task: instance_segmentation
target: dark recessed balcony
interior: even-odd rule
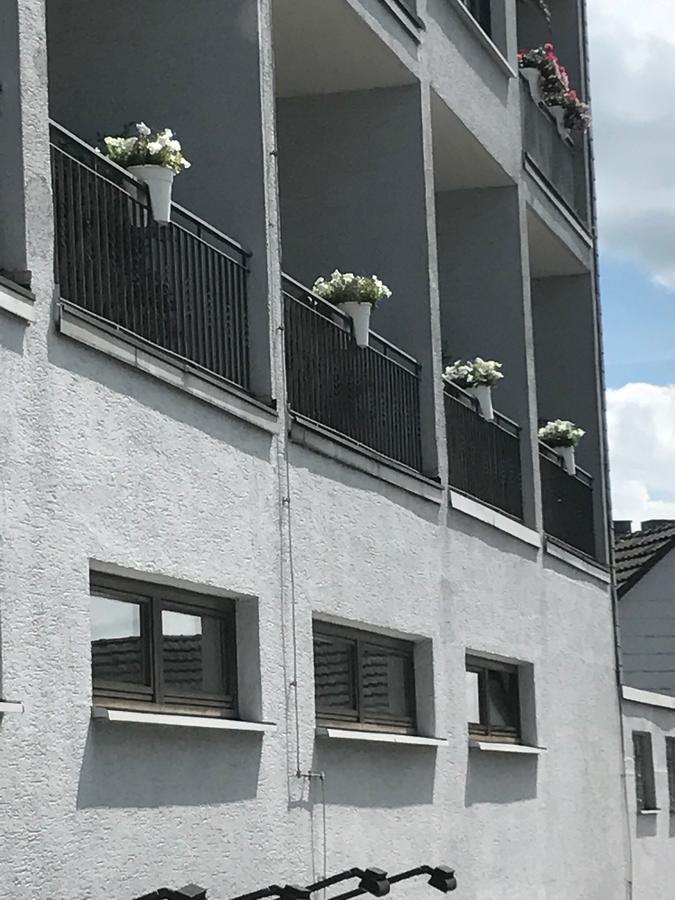
[[[182,361],[245,389],[249,389],[249,357],[247,311],[247,254],[240,245],[174,203],[169,225],[158,225],[152,218],[146,186],[53,122],[50,126],[55,223],[55,276],[61,300],[79,308],[120,334],[158,348]]]
[[[520,448],[520,426],[495,411],[494,421],[488,421],[481,416],[476,400],[456,385],[446,384],[444,393],[449,465],[449,482],[452,487],[518,519],[523,519],[522,482]]]
[[[594,525],[593,478],[577,466],[575,476],[566,473],[562,466],[562,460],[546,445],[540,444],[540,460],[542,499],[544,526],[546,534],[574,548],[591,557],[597,556]]]
[[[284,276],[283,285],[285,312],[285,343],[288,403],[293,414],[315,423],[412,469],[420,471],[422,466],[419,388],[419,365],[417,361],[371,331],[370,344],[365,348],[358,347],[353,337],[351,318],[291,278]]]
[[[560,133],[554,116],[543,103],[534,101],[526,80],[521,76],[521,90],[523,145],[526,158],[546,184],[558,198],[582,223],[586,224],[588,217],[588,192],[584,146],[586,138],[580,133],[566,135]]]

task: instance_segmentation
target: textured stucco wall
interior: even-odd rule
[[[22,24],[30,114],[27,134],[27,255],[37,297],[37,322],[29,328],[0,313],[0,454],[0,601],[2,693],[25,704],[25,713],[0,721],[0,897],[15,900],[124,900],[165,883],[203,882],[216,900],[275,880],[307,881],[320,875],[324,848],[321,791],[295,779],[295,767],[325,771],[327,869],[374,862],[394,870],[424,861],[456,864],[465,900],[601,900],[624,896],[624,856],[618,708],[614,683],[609,594],[600,583],[477,521],[415,496],[327,458],[277,439],[57,334],[52,323],[53,295],[43,13],[41,0],[22,0]],[[278,733],[264,736],[91,724],[88,570],[95,562],[208,590],[237,593],[247,610],[258,609],[259,635],[247,649],[260,657],[260,716],[278,723]],[[424,716],[449,745],[439,749],[371,745],[346,747],[315,740],[310,626],[313,614],[412,636],[433,648],[432,708]],[[533,665],[537,741],[547,749],[538,759],[473,754],[467,750],[463,668],[466,649],[508,656]],[[278,498],[290,495],[298,656],[298,719],[295,715],[288,526]],[[273,220],[267,233],[269,272],[277,266]],[[419,884],[398,893],[412,900],[429,896]],[[289,452],[290,486],[285,485],[284,453]],[[273,331],[276,363],[280,337]]]
[[[623,712],[626,755],[626,785],[629,829],[631,838],[633,867],[633,900],[654,900],[671,896],[675,882],[675,829],[670,809],[665,737],[675,738],[675,710],[664,709],[630,701],[623,701]],[[651,733],[657,804],[659,810],[656,814],[640,815],[637,811],[632,736],[632,731],[646,731]]]
[[[670,552],[640,579],[638,583],[620,599],[618,609],[621,634],[621,651],[623,667],[623,677],[626,684],[638,688],[675,695],[675,553]]]

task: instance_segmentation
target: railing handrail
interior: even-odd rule
[[[472,409],[478,414],[478,401],[459,385],[452,383],[444,382],[444,393],[451,399],[455,400]],[[490,424],[500,428],[514,437],[520,437],[523,428],[513,420],[494,409],[494,419]],[[453,391],[457,392],[455,395]]]
[[[350,331],[350,317],[342,311],[338,307],[283,272],[281,280],[287,282],[307,296],[314,300],[319,304],[323,304],[330,310],[331,314],[338,316],[343,323],[345,331]],[[413,357],[386,339],[371,330],[370,335],[386,349],[381,355],[393,362],[400,365],[394,357],[390,356],[387,351],[391,351],[400,357],[414,369],[413,374],[418,375],[422,365]],[[287,295],[298,302],[298,298],[291,294]],[[376,347],[369,347],[378,352]]]
[[[549,461],[561,467],[563,466],[563,462],[560,456],[548,445],[542,441],[539,441],[539,451],[541,455]],[[591,488],[593,484],[593,476],[588,472],[577,465],[575,477],[581,482]]]
[[[116,163],[61,125],[50,118],[49,127],[72,142],[103,166],[107,166],[113,171],[142,190],[146,190],[146,186],[125,168]],[[172,200],[172,208],[183,217],[237,251],[245,258],[250,258],[253,254],[244,248],[241,244],[195,214],[176,203]],[[73,159],[98,177],[105,178],[100,172],[90,167],[81,160],[71,157]],[[58,150],[70,156],[65,149],[52,142],[50,137],[50,143]],[[125,190],[122,186],[111,181],[118,189]]]

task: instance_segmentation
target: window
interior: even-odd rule
[[[491,0],[462,0],[467,9],[480,25],[487,34],[491,35]]]
[[[666,737],[666,748],[667,766],[669,789],[669,807],[671,813],[675,813],[675,737]]]
[[[314,639],[315,702],[318,724],[374,730],[381,730],[413,733],[416,725],[414,675],[414,644],[366,632],[315,622]]]
[[[197,710],[202,714],[209,708],[223,716],[236,717],[235,611],[233,601],[100,575],[91,574],[91,643],[94,701],[109,705],[150,704],[165,707]]]
[[[468,656],[466,662],[466,679],[467,711],[470,735],[503,741],[516,742],[521,741],[521,734],[518,667],[516,665]]]
[[[637,807],[638,811],[653,810],[657,809],[656,799],[654,769],[651,734],[647,732],[641,732],[633,731],[633,740]]]

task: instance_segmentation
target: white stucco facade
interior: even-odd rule
[[[604,564],[546,545],[537,480],[535,376],[524,190],[521,182],[518,83],[466,32],[448,57],[467,85],[458,115],[504,172],[524,260],[509,296],[521,299],[522,387],[508,402],[525,416],[525,523],[477,505],[480,518],[452,507],[449,491],[440,376],[429,375],[425,453],[437,459],[437,478],[413,474],[322,435],[305,447],[289,426],[284,387],[272,55],[268,0],[237,0],[238,21],[259,63],[255,120],[260,132],[258,217],[249,209],[246,229],[259,259],[254,330],[269,329],[259,353],[276,410],[233,400],[226,409],[114,357],[104,338],[74,340],[57,327],[48,135],[47,37],[41,0],[18,0],[19,111],[0,95],[2,114],[21,121],[26,261],[34,300],[15,290],[17,308],[0,308],[0,624],[1,698],[24,707],[0,714],[0,897],[15,900],[128,900],[162,885],[203,884],[219,900],[272,883],[307,883],[348,866],[376,865],[394,872],[422,863],[453,865],[463,900],[624,900],[630,879],[611,593]],[[92,720],[89,572],[105,572],[236,598],[241,718],[270,728],[251,732]],[[340,740],[315,734],[312,618],[364,628],[415,641],[418,727],[435,745]],[[419,80],[421,178],[407,200],[423,205],[426,294],[414,342],[429,341],[428,366],[441,373],[441,321],[436,260],[430,90],[449,103],[457,86],[440,70],[449,39],[435,33],[454,6],[440,14],[430,2],[418,4],[429,21],[428,50],[415,52],[406,78]],[[465,688],[466,652],[518,662],[526,676],[521,691],[524,738],[537,752],[525,754],[469,749]],[[588,454],[603,508],[604,453],[597,342],[586,356],[586,408],[595,410],[594,443]],[[378,21],[388,10],[351,7],[403,66],[410,38]],[[470,122],[482,92],[501,110],[507,124]],[[503,17],[507,59],[515,57],[515,3],[506,0]],[[430,890],[419,881],[391,894],[421,900]],[[0,213],[0,228],[16,243],[15,223]],[[462,45],[470,46],[471,72],[462,61]],[[199,0],[201,15],[209,15],[210,0]],[[416,322],[412,302],[405,322]]]

